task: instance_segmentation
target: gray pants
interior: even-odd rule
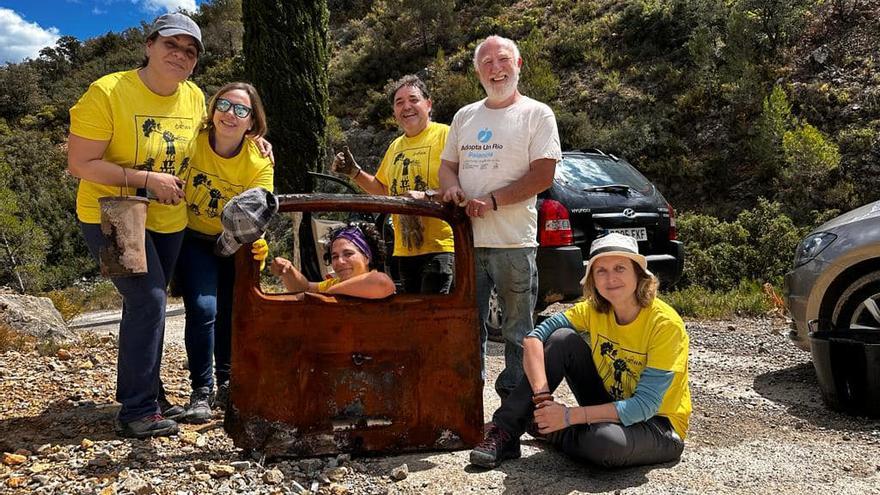
[[[667,462],[679,458],[685,445],[666,417],[654,416],[646,421],[627,426],[617,423],[599,423],[588,425],[575,425],[548,435],[547,440],[556,448],[576,459],[605,467],[626,467]],[[572,329],[560,329],[553,333],[545,344],[545,367],[550,391],[556,390],[564,376],[580,406],[595,405],[612,402],[594,365],[588,344]],[[526,377],[504,401],[492,417],[495,424],[516,438],[522,435],[533,419],[534,406],[531,401],[532,391]]]

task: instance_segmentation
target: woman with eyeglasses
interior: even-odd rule
[[[188,220],[175,277],[176,284],[183,297],[185,308],[185,342],[192,390],[189,403],[181,421],[203,424],[212,418],[212,405],[222,408],[228,396],[231,358],[231,325],[234,272],[234,257],[220,256],[214,252],[217,238],[222,231],[221,212],[230,199],[245,190],[258,187],[273,191],[274,168],[271,161],[262,155],[254,140],[264,137],[268,130],[265,112],[258,91],[249,83],[236,82],[225,84],[208,102],[209,113],[196,140],[192,158],[180,175],[184,178]],[[252,249],[263,261],[268,251],[265,240],[259,238]]]
[[[328,235],[327,250],[323,259],[332,266],[335,277],[319,282],[311,282],[285,258],[276,257],[271,264],[271,271],[282,280],[287,290],[294,293],[313,292],[335,295],[345,295],[369,299],[379,299],[387,297],[396,292],[393,280],[383,272],[377,271],[377,267],[383,265],[384,247],[374,226],[367,224],[341,227],[331,231]]]
[[[68,146],[68,172],[79,179],[76,213],[79,224],[89,250],[96,260],[107,242],[101,232],[99,197],[139,194],[152,197],[147,212],[145,242],[148,272],[144,275],[111,278],[123,299],[123,311],[119,331],[116,399],[122,406],[117,417],[116,431],[120,436],[140,438],[175,434],[178,430],[177,423],[161,414],[177,415],[184,411],[178,406],[172,406],[164,400],[159,377],[165,322],[166,289],[179,252],[187,219],[182,182],[175,173],[190,160],[191,146],[205,114],[205,100],[202,91],[188,79],[196,66],[199,54],[204,51],[199,26],[180,12],[159,16],[151,26],[144,48],[145,59],[140,68],[106,75],[91,84],[87,91],[70,110],[70,132]]]

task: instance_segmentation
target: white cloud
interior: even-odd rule
[[[25,21],[19,14],[12,10],[0,7],[0,63],[13,62],[20,62],[26,58],[36,58],[42,48],[55,45],[60,36],[58,28],[53,27],[43,28],[37,24]]]
[[[98,7],[99,6],[94,6],[92,10],[92,13],[96,15],[100,15],[108,13],[107,12],[107,10],[104,10]]]
[[[195,0],[143,0],[143,7],[147,10],[153,12],[158,12],[162,11],[167,12],[175,12],[180,9],[184,9],[190,12],[196,12],[196,4]]]

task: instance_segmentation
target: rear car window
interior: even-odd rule
[[[567,187],[582,188],[620,184],[628,186],[632,189],[644,194],[650,193],[652,186],[649,180],[628,163],[621,161],[616,162],[607,158],[596,158],[584,156],[566,156],[556,166],[555,179]]]

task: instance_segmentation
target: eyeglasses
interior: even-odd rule
[[[250,107],[239,103],[234,104],[228,100],[223,98],[217,98],[215,105],[215,109],[223,113],[228,112],[231,108],[235,116],[242,119],[246,118],[251,114],[252,110]]]

